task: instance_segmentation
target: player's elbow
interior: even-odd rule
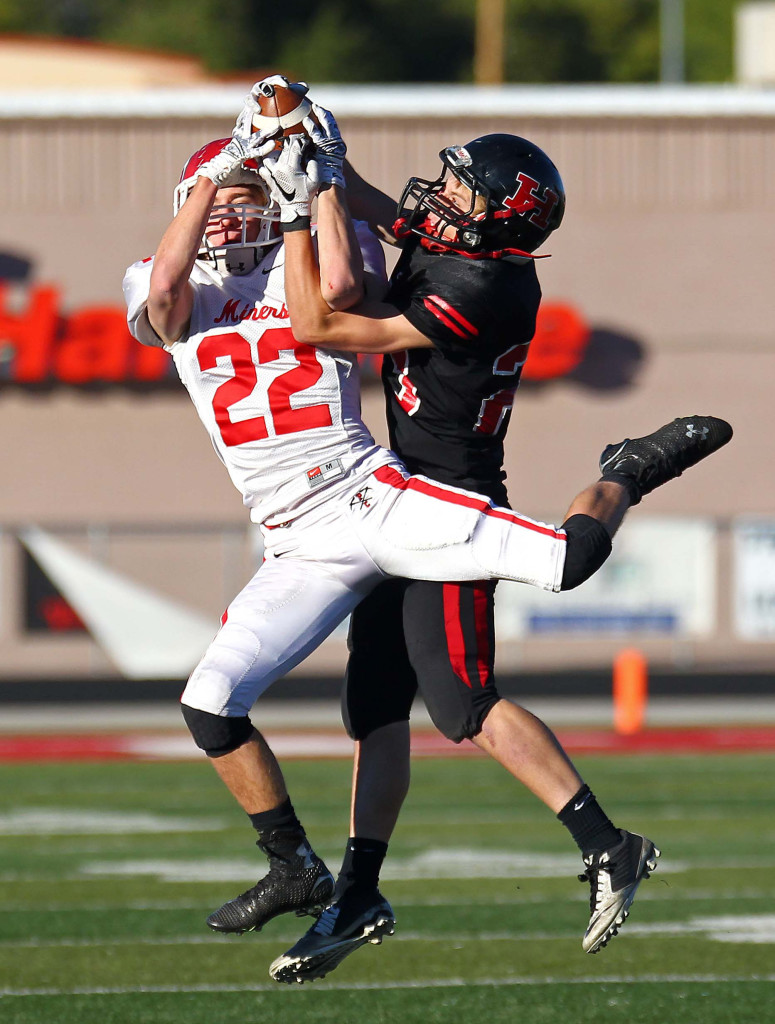
[[[329,308],[334,311],[339,311],[348,309],[362,300],[363,296],[363,284],[352,277],[343,277],[337,280],[333,279],[326,281],[321,281],[321,294]]]
[[[315,345],[325,341],[326,334],[324,322],[311,317],[303,316],[296,316],[292,321],[292,329],[294,338],[300,343],[310,345]]]
[[[181,290],[180,283],[172,276],[165,274],[161,268],[158,272],[155,267],[150,282],[148,301],[148,308],[161,315],[167,314],[174,311],[180,300]]]

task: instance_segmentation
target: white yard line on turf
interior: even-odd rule
[[[598,977],[568,978],[560,976],[534,977],[530,976],[480,979],[460,978],[376,982],[346,983],[328,982],[313,989],[316,995],[324,990],[369,991],[488,987],[629,984],[637,983],[654,984],[698,984],[775,982],[775,972],[761,975],[686,974],[609,975]],[[272,985],[263,984],[215,985],[110,987],[78,988],[67,990],[56,988],[0,989],[0,996],[59,996],[158,994],[277,992],[281,990],[276,982]]]
[[[428,849],[409,858],[395,858],[385,864],[381,874],[382,881],[391,881],[501,879],[515,882],[521,879],[566,878],[577,875],[581,858],[571,854],[554,854],[489,849],[484,857],[481,849]],[[203,883],[232,882],[236,884],[255,880],[256,866],[253,860],[209,858],[196,860],[158,859],[104,860],[84,862],[78,870],[85,877],[153,877],[168,883],[198,882]],[[686,862],[672,859],[664,867],[662,874],[684,872],[690,867]]]
[[[685,921],[662,922],[642,924],[632,923],[627,925],[628,936],[681,935],[696,935],[712,941],[731,943],[775,944],[775,914],[702,916]],[[0,948],[54,948],[87,947],[194,945],[208,944],[224,946],[235,941],[233,936],[205,934],[158,937],[129,936],[111,939],[100,938],[76,939],[32,939],[0,941]],[[456,932],[453,946],[466,942],[527,942],[575,939],[578,933],[575,929],[562,931],[509,930]],[[449,932],[437,934],[427,931],[401,931],[391,938],[391,944],[405,942],[450,943]],[[285,940],[276,935],[253,935],[246,942],[280,944]]]
[[[580,888],[578,892],[559,894],[524,894],[520,891],[489,897],[485,896],[471,898],[457,895],[420,898],[410,897],[392,898],[400,908],[429,907],[488,907],[557,904],[565,902],[588,903],[589,893]],[[208,905],[204,900],[159,902],[133,901],[105,904],[51,903],[47,901],[38,907],[29,902],[0,902],[0,913],[27,913],[38,910],[48,913],[99,913],[107,911],[145,911],[206,910]],[[637,902],[668,902],[672,904],[696,901],[750,901],[773,900],[775,896],[772,889],[750,889],[721,892],[709,889],[689,890],[685,889],[665,891],[664,885],[660,890],[639,889]],[[23,881],[41,882],[40,876],[11,875],[0,875],[0,883],[12,884]]]

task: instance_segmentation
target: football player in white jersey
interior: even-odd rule
[[[610,539],[638,493],[625,482],[612,480],[587,487],[573,502],[567,517],[584,518],[583,528],[567,531],[497,507],[482,496],[411,475],[392,453],[376,445],[359,417],[357,361],[353,352],[306,347],[293,336],[284,297],[285,238],[299,237],[298,253],[306,260],[311,200],[318,190],[318,219],[326,241],[299,272],[302,291],[308,288],[307,270],[314,264],[316,297],[333,316],[364,297],[364,281],[382,268],[374,239],[352,226],[344,199],[343,144],[335,139],[317,152],[316,177],[302,167],[304,143],[299,136],[293,146],[298,172],[279,186],[282,203],[269,202],[259,173],[275,142],[247,131],[240,117],[232,139],[209,144],[188,162],[176,194],[175,215],[152,258],[130,266],[124,282],[130,328],[137,340],[168,350],[222,461],[264,535],[266,560],[226,611],[221,628],[187,683],[182,699],[184,717],[195,740],[251,820],[271,870],[256,885],[212,914],[207,923],[216,930],[234,932],[258,929],[276,915],[289,911],[318,914],[332,895],[333,878],[313,851],[294,811],[278,763],[248,714],[266,688],[306,657],[380,580],[393,576],[438,580],[509,579],[556,591],[578,585],[600,566],[610,551]],[[650,490],[715,448],[702,440],[681,449],[679,463],[649,454]],[[350,318],[380,333],[374,311]],[[400,335],[396,344],[407,348],[418,342]]]

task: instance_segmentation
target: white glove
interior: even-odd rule
[[[347,147],[341,136],[337,123],[332,113],[319,105],[312,103],[312,110],[319,124],[311,117],[304,118],[303,125],[316,147],[316,161],[318,165],[321,188],[336,185],[344,189],[345,183],[343,166]]]
[[[235,134],[227,145],[216,155],[199,168],[197,175],[207,177],[219,189],[247,182],[244,164],[246,160],[262,160],[275,146],[275,138],[269,139],[256,133],[248,138],[239,137]]]
[[[311,148],[308,138],[297,133],[284,140],[283,147],[264,156],[259,172],[269,191],[271,199],[280,206],[280,226],[283,231],[309,227],[311,202],[319,188],[318,168],[315,159],[308,159]]]
[[[249,142],[253,133],[252,121],[253,111],[253,107],[250,103],[252,97],[248,96],[236,120],[234,128],[232,132],[232,137],[239,140],[246,146]]]

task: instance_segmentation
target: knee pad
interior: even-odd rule
[[[612,551],[611,537],[606,529],[598,520],[583,514],[577,514],[569,518],[563,525],[567,538],[566,554],[561,585],[561,591],[573,589],[581,584],[600,568]]]
[[[208,757],[214,758],[230,753],[246,743],[254,732],[249,716],[233,717],[220,716],[181,704],[184,719],[197,746],[205,752]]]

